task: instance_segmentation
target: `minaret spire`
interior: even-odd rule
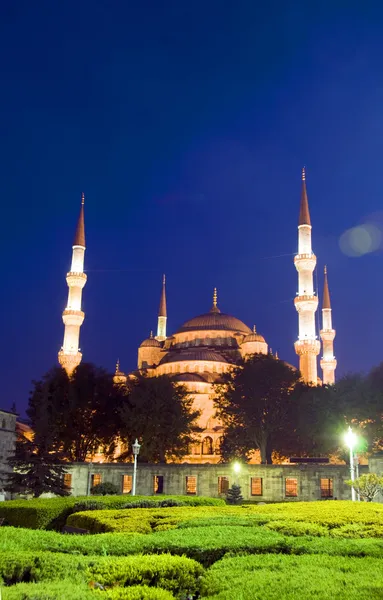
[[[156,339],[159,341],[165,341],[167,336],[166,335],[167,312],[166,295],[166,278],[164,273],[163,277],[161,294],[160,301],[158,317],[157,334]]]
[[[215,287],[214,286],[213,295],[213,302],[212,307],[210,311],[211,312],[219,313],[220,311],[217,304],[218,300],[217,288]]]
[[[302,186],[298,230],[298,253],[294,258],[295,266],[298,272],[298,293],[294,301],[295,306],[298,313],[299,325],[298,339],[295,343],[295,350],[299,357],[299,368],[303,379],[306,383],[317,384],[317,358],[320,348],[320,343],[316,336],[315,319],[315,314],[318,304],[318,298],[314,293],[313,274],[316,264],[316,255],[312,252],[311,237],[311,224],[306,185],[306,175],[305,167],[302,171]]]
[[[323,373],[323,383],[326,384],[331,385],[335,383],[335,371],[337,362],[334,356],[333,347],[333,343],[336,333],[332,326],[332,314],[327,272],[327,266],[324,269],[324,284],[322,308],[322,329],[320,332],[320,336],[322,340],[323,348],[323,356],[320,362]]]
[[[85,315],[81,308],[82,294],[82,290],[86,283],[87,277],[84,272],[85,238],[84,215],[84,194],[82,194],[80,212],[77,224],[74,242],[72,248],[72,257],[71,268],[66,277],[67,284],[69,289],[67,305],[62,315],[64,326],[64,338],[63,345],[58,355],[59,362],[70,376],[74,370],[80,363],[82,358],[82,354],[79,350],[79,340],[80,328],[84,320]]]

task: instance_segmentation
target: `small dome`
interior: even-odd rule
[[[265,343],[266,343],[264,337],[256,332],[256,329],[254,325],[253,330],[253,332],[247,335],[244,339],[242,343],[258,342]]]
[[[152,333],[151,333],[150,337],[144,340],[140,345],[140,347],[161,347],[161,343],[158,340],[153,337]]]

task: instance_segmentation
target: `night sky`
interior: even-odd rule
[[[83,295],[84,322],[79,339],[84,359],[113,370],[118,357],[125,372],[136,367],[137,346],[155,327],[163,271],[167,274],[168,332],[174,331],[183,321],[211,309],[213,287],[217,285],[220,309],[258,328],[274,351],[294,365],[298,362],[292,346],[297,336],[297,315],[292,302],[298,286],[292,255],[296,252],[301,166],[306,165],[314,250],[318,258],[319,291],[321,295],[324,264],[328,265],[336,338],[337,376],[356,370],[366,370],[382,360],[382,266],[381,241],[383,173],[383,7],[381,2],[262,2],[254,1],[99,1],[3,0],[0,8],[1,122],[0,191],[2,214],[1,252],[3,259],[1,306],[1,407],[9,409],[14,400],[20,412],[26,407],[31,383],[56,363],[63,336],[61,314],[67,299],[66,273],[70,266],[72,242],[83,190],[85,195],[87,249],[84,261],[88,279]],[[351,240],[361,241],[360,256],[349,257],[350,244],[338,242],[347,229],[366,224]]]

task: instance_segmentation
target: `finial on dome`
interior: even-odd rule
[[[167,275],[163,274],[163,283],[164,287],[166,283],[166,276]]]
[[[253,328],[253,333],[256,334],[257,333],[256,330],[256,326],[254,323]]]
[[[275,357],[278,361],[279,359],[278,350],[277,352],[276,350],[275,355]]]
[[[213,305],[215,309],[217,306],[217,289],[215,286],[213,294]]]
[[[83,191],[81,197],[81,204],[84,205],[85,200],[85,196]]]
[[[121,360],[117,359],[115,371],[116,374],[119,373],[120,369],[120,361]]]
[[[302,169],[302,181],[305,181],[306,177],[305,168],[304,166]]]
[[[327,267],[325,264],[324,269],[324,275],[327,275]]]
[[[150,334],[150,339],[153,339],[153,332],[151,329]]]

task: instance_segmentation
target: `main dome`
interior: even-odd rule
[[[244,334],[248,334],[252,333],[250,328],[240,320],[233,316],[222,313],[217,310],[212,311],[198,316],[186,321],[176,333],[180,333],[203,330],[232,331]]]

